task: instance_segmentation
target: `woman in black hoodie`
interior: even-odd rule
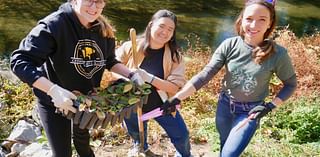
[[[71,138],[73,138],[73,142],[78,153],[82,157],[88,157],[95,156],[89,145],[89,133],[87,129],[81,129],[76,125],[71,126],[71,121],[60,114],[55,113],[57,108],[65,114],[69,112],[76,112],[72,102],[77,97],[71,91],[79,91],[85,95],[94,88],[100,86],[101,77],[105,68],[129,78],[134,82],[140,85],[144,83],[138,73],[134,73],[127,69],[125,66],[115,59],[115,41],[112,28],[105,18],[101,14],[106,2],[103,0],[70,0],[59,7],[59,9],[41,20],[21,42],[19,48],[12,53],[11,58],[11,69],[21,80],[32,87],[38,101],[38,105],[41,121],[46,132],[54,157],[71,157],[72,153],[71,144]]]

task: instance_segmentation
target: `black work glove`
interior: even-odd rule
[[[180,104],[181,100],[178,99],[178,98],[174,98],[170,100],[166,100],[162,106],[160,106],[160,111],[164,111],[162,113],[163,115],[167,115],[171,113],[172,112],[176,111],[176,105]]]
[[[251,119],[260,119],[266,115],[270,112],[276,107],[272,102],[267,102],[269,103],[265,103],[261,105],[259,105],[250,110],[248,114],[250,117],[253,113],[254,114],[252,118],[251,116]]]

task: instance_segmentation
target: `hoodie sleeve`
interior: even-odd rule
[[[40,22],[37,26],[32,29],[31,31],[21,42],[18,49],[14,51],[11,55],[10,61],[10,65],[11,69],[16,76],[20,78],[20,80],[26,83],[30,86],[40,77],[46,75],[38,68],[43,65],[46,60],[47,60],[48,56],[54,52],[56,47],[56,43],[52,35],[48,26],[44,23]]]

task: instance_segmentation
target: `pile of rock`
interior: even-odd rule
[[[0,157],[17,157],[15,156],[24,157],[33,157],[37,156],[46,157],[51,157],[52,153],[48,145],[46,144],[41,144],[37,142],[39,138],[42,138],[41,133],[41,127],[32,120],[28,119],[24,119],[19,121],[18,122],[7,139],[3,142],[1,144],[0,153]]]

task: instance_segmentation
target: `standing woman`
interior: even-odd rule
[[[248,0],[235,23],[235,28],[238,36],[227,39],[216,49],[209,63],[205,66],[203,70],[196,75],[169,101],[165,103],[163,109],[175,105],[192,94],[210,81],[213,76],[224,66],[226,71],[222,84],[222,89],[219,97],[216,115],[216,126],[220,136],[221,157],[237,157],[243,152],[253,136],[259,124],[261,118],[274,109],[279,106],[292,95],[296,88],[297,82],[295,72],[289,56],[287,50],[268,38],[276,25],[275,4],[274,0]],[[265,98],[269,95],[269,83],[271,78],[274,74],[281,80],[284,86],[274,98],[271,102],[264,102]]]
[[[99,87],[103,72],[106,68],[127,77],[130,76],[131,80],[138,84],[142,84],[143,81],[139,74],[130,72],[126,67],[115,59],[114,48],[115,50],[115,41],[113,31],[110,25],[101,14],[106,2],[103,0],[71,0],[61,5],[59,9],[41,20],[21,42],[19,48],[12,53],[11,58],[11,69],[21,80],[32,87],[37,98],[40,117],[53,153],[53,157],[71,157],[72,153],[71,144],[71,138],[80,157],[92,157],[94,154],[89,145],[89,133],[87,129],[81,129],[76,125],[71,126],[71,121],[60,114],[55,113],[57,108],[65,114],[69,112],[76,112],[72,102],[77,97],[71,91],[79,91],[85,95],[94,88]]]
[[[131,69],[138,69],[137,71],[144,80],[146,82],[152,85],[152,91],[148,98],[148,102],[143,107],[143,113],[148,112],[162,105],[165,100],[167,100],[168,95],[174,95],[186,82],[184,77],[185,71],[185,66],[181,56],[178,51],[178,46],[176,42],[176,30],[177,18],[171,11],[165,10],[158,10],[153,16],[146,28],[144,33],[137,39],[137,54],[132,54],[132,45],[130,41],[124,43],[121,47],[116,50],[117,59],[126,65]],[[189,133],[185,123],[179,112],[177,110],[175,118],[170,112],[154,119],[166,131],[177,151],[176,156],[190,157],[190,152]],[[129,135],[134,139],[134,148],[128,152],[129,156],[137,154],[140,141],[139,140],[139,132],[137,114],[132,114],[130,118],[125,120]],[[144,123],[144,147],[145,155],[155,155],[148,149],[147,138],[147,120]]]

